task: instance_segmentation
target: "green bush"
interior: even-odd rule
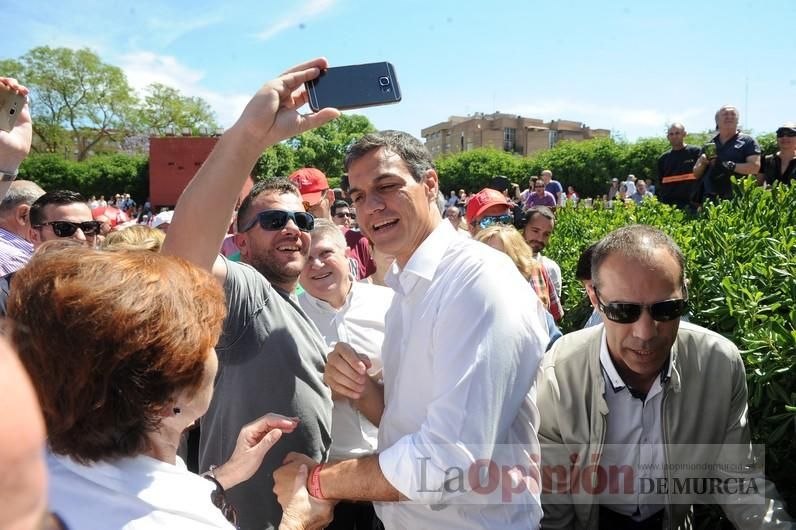
[[[675,239],[685,253],[692,322],[713,330],[731,339],[741,350],[747,371],[750,410],[749,415],[754,441],[766,445],[767,473],[791,506],[796,506],[796,435],[796,243],[796,186],[776,186],[770,191],[758,188],[750,177],[736,183],[737,198],[706,207],[700,216],[693,218],[655,200],[610,210],[567,207],[559,210],[557,225],[546,254],[561,265],[564,284],[562,297],[566,313],[562,326],[565,332],[580,328],[591,311],[584,289],[574,277],[575,265],[582,250],[616,228],[633,222],[658,226]]]

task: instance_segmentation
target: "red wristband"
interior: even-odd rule
[[[320,472],[324,465],[325,464],[318,464],[312,469],[308,478],[307,488],[310,495],[311,496],[318,499],[325,500],[325,498],[322,492],[320,482]]]

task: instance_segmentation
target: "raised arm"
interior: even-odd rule
[[[297,110],[306,103],[307,97],[303,84],[319,75],[320,71],[328,66],[326,59],[318,58],[296,66],[264,85],[247,105],[239,119],[221,138],[208,158],[181,195],[163,248],[164,253],[183,257],[212,272],[222,281],[226,273],[223,267],[214,266],[234,205],[251,170],[261,153],[268,147],[280,141],[321,125],[339,116],[338,110],[326,108],[316,113],[300,114]]]
[[[0,171],[13,175],[17,172],[19,166],[29,153],[32,140],[32,123],[27,101],[21,110],[15,124],[11,131],[0,131]],[[0,76],[0,85],[5,88],[16,92],[24,96],[28,95],[28,89],[18,83],[15,79]],[[0,183],[0,199],[4,198],[13,180],[5,180]]]

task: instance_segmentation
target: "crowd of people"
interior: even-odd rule
[[[322,58],[295,66],[261,88],[223,136],[171,211],[151,223],[120,223],[105,234],[92,212],[93,201],[69,190],[46,190],[14,178],[31,145],[32,129],[27,105],[12,132],[0,132],[0,263],[5,267],[0,290],[8,331],[0,341],[0,376],[9,406],[0,415],[0,528],[234,528],[251,529],[680,528],[693,523],[692,504],[715,502],[738,528],[792,528],[791,518],[761,469],[751,443],[744,364],[737,347],[724,337],[689,322],[684,256],[670,236],[650,226],[632,225],[616,230],[584,251],[577,276],[585,285],[596,315],[585,329],[562,335],[556,324],[563,314],[561,269],[542,253],[555,231],[555,207],[578,192],[564,189],[547,170],[523,192],[502,177],[472,196],[442,196],[432,156],[419,140],[401,131],[367,133],[347,149],[345,188],[336,194],[321,171],[305,167],[288,176],[258,182],[238,206],[238,197],[258,157],[267,147],[337,118],[337,109],[299,114],[307,99],[303,86],[329,65]],[[695,181],[708,171],[753,169],[695,152]],[[196,462],[185,451],[185,436],[199,422]],[[28,91],[15,80],[0,77],[0,83],[24,95]],[[718,152],[744,143],[721,135]],[[643,181],[635,181],[632,196],[649,194]],[[711,484],[677,492],[669,484]],[[627,472],[620,486],[613,471]],[[723,195],[718,185],[705,193]]]

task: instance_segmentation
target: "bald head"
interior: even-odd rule
[[[28,213],[32,204],[46,192],[34,182],[23,180],[17,180],[12,182],[7,193],[0,203],[0,227],[20,237],[28,238]]]

